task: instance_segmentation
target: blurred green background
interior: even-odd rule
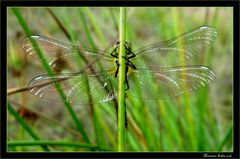
[[[232,122],[233,118],[233,29],[233,9],[225,7],[151,7],[128,7],[127,12],[127,40],[133,44],[133,50],[146,45],[167,40],[197,27],[205,25],[213,26],[218,32],[218,38],[195,64],[208,65],[216,74],[216,80],[207,87],[183,96],[165,100],[144,100],[136,98],[126,98],[128,122],[126,145],[126,151],[135,151],[180,152],[191,151],[197,152],[212,151],[224,151],[228,152],[233,150]],[[80,144],[80,146],[60,146],[60,143],[47,147],[52,151],[96,151],[108,150],[115,151],[117,146],[117,120],[113,102],[106,104],[94,104],[94,111],[86,106],[73,108],[89,140],[84,139],[82,133],[77,128],[63,103],[55,103],[37,98],[26,91],[24,91],[7,96],[9,101],[18,114],[24,116],[27,124],[37,135],[41,141],[60,141]],[[27,8],[18,8],[20,12],[33,34],[49,37],[71,44],[80,44],[84,46],[95,47],[102,50],[112,49],[112,44],[118,40],[118,28],[119,8],[100,8],[96,7],[70,8],[61,7],[55,8]],[[29,58],[23,51],[20,45],[21,39],[27,36],[12,9],[8,7],[7,18],[7,56],[8,60],[7,71],[8,82],[7,86],[9,90],[15,88],[26,87],[29,81],[38,75],[46,74],[40,62]],[[13,114],[8,112],[8,151],[47,151],[42,146],[26,146],[27,143],[35,141],[32,137],[19,123]]]

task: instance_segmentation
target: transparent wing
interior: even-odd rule
[[[197,55],[201,53],[205,49],[215,40],[217,36],[217,32],[214,28],[207,26],[202,26],[185,33],[177,37],[165,42],[161,43],[157,43],[152,45],[146,46],[135,51],[133,52],[136,54],[136,58],[131,59],[135,65],[136,63],[136,67],[144,61],[145,62],[146,62],[149,67],[155,67],[160,65],[163,66],[175,66],[183,64],[181,60],[187,61],[195,55]]]
[[[59,102],[63,102],[59,95],[55,87],[56,82],[60,85],[66,96],[68,101],[74,105],[83,104],[88,104],[94,101],[99,103],[103,102],[107,102],[113,100],[116,96],[117,91],[113,89],[118,87],[116,87],[116,78],[113,76],[106,73],[100,73],[94,75],[80,74],[64,74],[52,76],[46,75],[41,75],[31,80],[28,87],[30,92],[34,95],[38,97],[43,98],[50,101]]]
[[[86,48],[78,46],[74,46],[52,39],[42,36],[31,36],[23,39],[21,45],[25,52],[30,55],[38,59],[37,52],[36,54],[35,49],[31,42],[31,39],[36,41],[37,44],[40,50],[43,52],[44,58],[48,63],[50,66],[55,67],[63,67],[63,65],[75,71],[79,71],[79,65],[82,68],[89,66],[93,67],[95,71],[103,70],[107,70],[112,67],[115,67],[112,57],[105,55],[105,51],[88,48]]]
[[[203,66],[179,66],[177,67],[163,67],[161,72],[152,71],[145,69],[139,69],[133,72],[129,73],[128,79],[130,88],[129,91],[129,95],[136,97],[147,98],[155,98],[160,99],[177,96],[187,92],[196,90],[209,84],[215,79],[215,75],[213,71],[207,67]]]

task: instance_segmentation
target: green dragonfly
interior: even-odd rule
[[[208,66],[189,64],[193,62],[192,57],[201,55],[204,51],[217,37],[217,32],[215,28],[208,26],[201,26],[180,35],[170,40],[149,45],[133,51],[130,42],[125,42],[126,57],[122,57],[126,59],[126,90],[127,96],[149,99],[161,99],[169,97],[175,97],[191,91],[196,90],[207,85],[215,80],[215,74]],[[27,54],[39,59],[31,42],[33,39],[37,43],[37,47],[43,52],[44,58],[53,69],[58,70],[55,75],[40,75],[32,79],[28,86],[31,93],[38,97],[57,102],[62,102],[55,88],[55,83],[58,83],[63,89],[68,101],[74,104],[89,104],[93,99],[97,102],[107,102],[117,98],[117,84],[119,65],[118,58],[119,46],[119,42],[115,43],[113,51],[98,50],[81,46],[74,46],[52,39],[43,36],[33,35],[22,40],[22,47]]]

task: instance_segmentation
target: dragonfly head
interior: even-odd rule
[[[125,49],[127,50],[131,50],[132,46],[133,45],[129,42],[125,41]],[[121,47],[120,46],[120,42],[118,41],[114,43],[114,47],[117,48]]]

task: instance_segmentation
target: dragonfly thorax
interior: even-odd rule
[[[124,43],[125,48],[126,56],[125,56],[121,58],[125,58],[126,62],[126,75],[128,72],[129,68],[131,68],[135,70],[137,69],[134,65],[130,60],[130,59],[135,57],[136,56],[131,50],[131,43],[127,42]],[[117,77],[119,69],[119,67],[120,65],[118,60],[119,58],[120,42],[119,41],[115,43],[115,47],[111,54],[111,56],[115,58],[115,61],[117,68],[116,67],[115,77]],[[127,74],[126,77],[126,86],[127,84],[126,90],[130,89],[129,88],[128,80],[127,78]]]
[[[127,56],[131,54],[132,50],[131,52],[132,44],[129,42],[125,41],[124,45],[125,47],[126,54]],[[120,42],[118,41],[114,43],[114,51],[116,51],[116,55],[118,55],[120,48]]]

